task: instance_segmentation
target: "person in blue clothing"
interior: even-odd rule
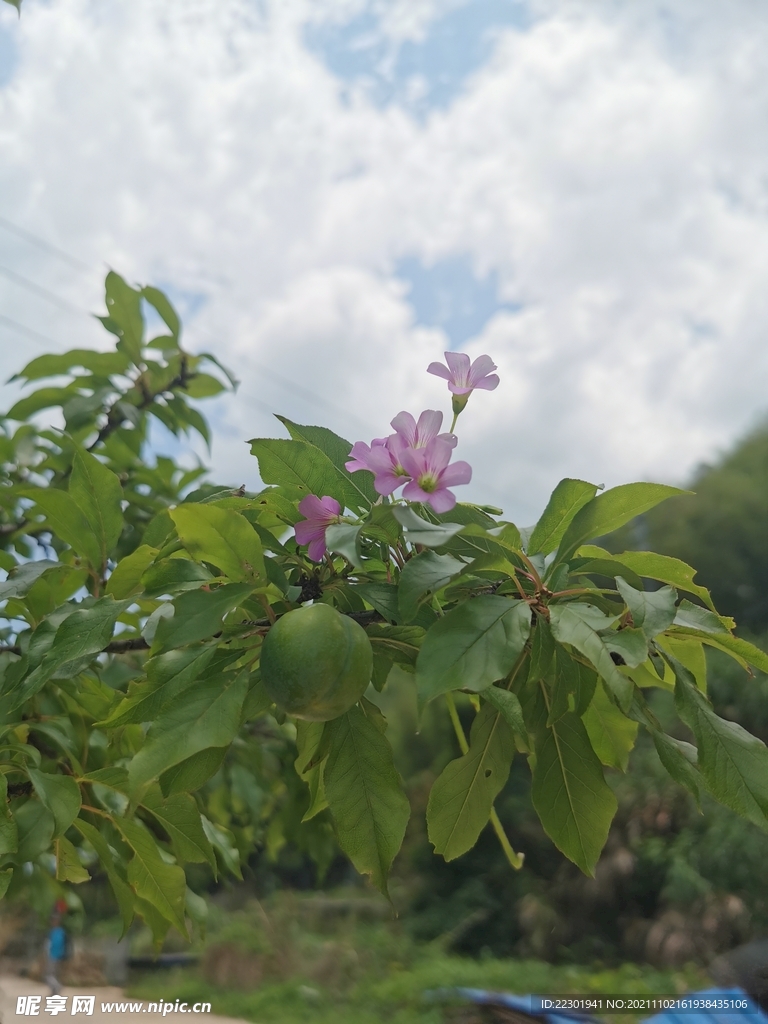
[[[50,927],[47,940],[45,980],[51,990],[51,995],[58,995],[62,989],[58,976],[61,962],[67,957],[69,941],[65,921],[66,904],[63,908],[58,902],[56,908],[51,916]]]

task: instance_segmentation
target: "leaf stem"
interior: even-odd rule
[[[525,854],[515,852],[510,843],[495,809],[491,809],[490,820],[503,851],[509,863],[513,869],[518,870],[523,868]]]
[[[448,692],[445,695],[449,713],[451,720],[462,754],[467,754],[469,747],[463,728],[459,719],[452,693]]]
[[[513,869],[518,870],[524,865],[524,854],[516,853],[512,847],[502,825],[495,808],[491,808],[489,819],[507,860]],[[448,692],[445,695],[449,713],[460,748],[464,755],[468,753],[469,747],[463,728],[460,721],[452,693]]]

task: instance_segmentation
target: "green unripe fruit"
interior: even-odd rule
[[[359,624],[325,604],[315,604],[288,612],[271,627],[263,642],[261,657],[261,675],[264,688],[277,707],[293,716],[313,721],[329,721],[348,711],[362,696],[371,679],[373,658],[370,642],[365,632]]]

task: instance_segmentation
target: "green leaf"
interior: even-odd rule
[[[99,569],[101,565],[101,547],[99,541],[93,534],[87,519],[71,495],[55,488],[43,489],[26,489],[22,494],[33,499],[37,509],[44,514],[46,525],[56,537],[68,544],[78,554],[85,557],[95,569]]]
[[[171,557],[149,566],[143,575],[141,581],[144,593],[148,597],[157,597],[167,594],[173,594],[188,590],[198,589],[215,578],[206,567],[186,557]]]
[[[411,666],[415,664],[425,633],[422,627],[409,625],[405,626],[400,626],[383,623],[371,623],[366,629],[374,654],[384,656],[390,660],[404,665]]]
[[[184,916],[186,881],[183,869],[175,865],[166,864],[149,832],[135,821],[116,817],[114,824],[135,854],[127,866],[127,878],[136,895],[150,904],[186,938],[187,932]]]
[[[232,834],[229,830],[212,822],[206,817],[202,816],[203,829],[211,845],[219,856],[224,867],[238,878],[243,879],[240,867],[240,856]]]
[[[494,707],[502,716],[513,732],[523,739],[527,739],[527,729],[524,721],[522,709],[518,697],[510,691],[496,686],[491,686],[482,691],[482,698]]]
[[[302,822],[309,821],[328,806],[323,776],[325,749],[321,757],[320,749],[324,734],[324,723],[297,720],[297,734],[296,741],[298,754],[294,764],[297,774],[307,783],[310,798],[309,805],[302,818]]]
[[[580,509],[595,496],[597,489],[595,485],[576,479],[566,479],[557,484],[541,517],[534,528],[529,540],[527,550],[529,555],[541,553],[546,555],[556,550],[567,528]]]
[[[707,661],[703,643],[695,638],[681,637],[667,634],[662,637],[656,639],[656,645],[670,654],[684,665],[693,675],[699,688],[703,693],[707,693]]]
[[[745,666],[750,665],[762,672],[768,673],[768,654],[746,640],[734,636],[729,633],[720,633],[714,634],[698,629],[692,629],[681,627],[675,627],[669,635],[673,637],[684,637],[697,638],[707,645],[725,652]]]
[[[32,768],[28,768],[27,773],[38,797],[53,815],[55,825],[54,836],[63,835],[72,823],[79,812],[81,805],[80,789],[72,776],[47,774]]]
[[[430,795],[427,810],[428,836],[437,853],[442,854],[446,861],[453,860],[474,846],[482,830],[488,822],[495,799],[507,780],[515,750],[512,731],[500,712],[490,704],[482,706],[472,725],[468,752],[449,763],[434,783]]]
[[[571,604],[560,604],[550,606],[550,624],[554,636],[559,642],[573,647],[587,658],[599,674],[608,684],[623,710],[628,709],[634,689],[632,681],[619,672],[611,657],[608,649],[601,638],[587,622],[580,615],[576,614]]]
[[[686,742],[670,736],[657,729],[652,731],[652,736],[660,761],[671,777],[690,791],[696,800],[697,805],[701,810],[701,796],[703,788],[703,780],[697,768],[698,758],[698,752],[695,746]]]
[[[126,557],[120,560],[107,581],[106,593],[119,600],[141,593],[143,589],[142,576],[147,569],[153,562],[159,549],[142,544]]]
[[[448,554],[440,555],[430,550],[426,550],[407,561],[400,575],[399,588],[399,616],[401,621],[410,622],[416,614],[421,597],[428,592],[435,592],[449,583],[451,579],[467,567],[465,563]]]
[[[106,840],[96,828],[78,817],[72,824],[90,844],[97,854],[106,873],[120,910],[123,924],[122,938],[124,937],[133,920],[134,914],[134,899],[131,890],[126,882],[115,868],[115,859]]]
[[[634,626],[640,628],[649,641],[668,628],[675,618],[676,610],[677,593],[671,586],[665,586],[654,592],[639,591],[630,586],[621,576],[617,576],[616,581],[618,590],[625,602],[630,612]]]
[[[5,0],[5,2],[12,6],[16,9],[20,17],[20,11],[22,0]],[[6,888],[7,890],[7,883]]]
[[[164,798],[159,785],[150,787],[142,799],[142,804],[163,828],[170,840],[177,858],[180,862],[209,863],[215,874],[217,866],[213,850],[203,828],[200,813],[194,800],[188,793],[177,793]]]
[[[729,634],[729,631],[717,614],[709,610],[693,604],[687,600],[683,600],[678,607],[674,620],[674,625],[700,630],[709,633],[722,633]]]
[[[216,566],[231,580],[254,582],[259,579],[264,580],[265,570],[261,542],[257,533],[245,517],[235,511],[198,503],[189,503],[178,506],[169,513],[176,527],[180,539],[191,555],[197,560],[209,562]]]
[[[640,576],[657,580],[695,595],[714,612],[715,609],[708,589],[692,582],[697,571],[679,559],[646,551],[627,551],[615,557]]]
[[[41,560],[20,564],[10,572],[8,578],[0,584],[0,601],[11,598],[25,595],[44,572],[59,567],[60,563],[49,560]]]
[[[706,697],[700,692],[692,675],[679,661],[669,659],[676,676],[675,699],[678,713],[694,734],[698,748],[698,766],[709,792],[722,803],[768,832],[768,749],[763,742],[734,722],[721,719],[715,713]]]
[[[361,534],[361,526],[348,524],[332,524],[326,528],[326,543],[329,551],[343,555],[355,567],[362,566]]]
[[[160,784],[164,794],[169,795],[180,792],[194,792],[201,788],[221,767],[227,752],[227,747],[204,749],[163,773],[160,778]]]
[[[326,725],[329,735],[329,751],[324,771],[326,797],[336,825],[339,844],[361,873],[370,875],[374,885],[386,894],[389,868],[402,843],[410,812],[409,805],[393,762],[392,750],[386,738],[358,707],[353,707],[349,712]]]
[[[74,382],[64,387],[48,387],[40,389],[22,399],[11,408],[6,415],[8,419],[22,422],[27,420],[36,413],[50,407],[63,406],[71,399],[78,395],[77,386]]]
[[[350,460],[351,443],[325,427],[308,426],[297,424],[282,416],[275,417],[285,425],[293,439],[307,442],[317,448],[327,456],[337,469],[351,479],[367,500],[371,506],[380,498],[373,485],[373,474],[363,470],[350,475],[344,464]]]
[[[5,897],[13,876],[13,868],[7,868],[7,869],[0,871],[0,899]],[[6,2],[13,3],[15,0],[6,0]],[[21,0],[16,0],[16,3],[20,4]]]
[[[433,524],[419,517],[409,506],[393,506],[392,513],[405,531],[405,540],[414,545],[421,545],[427,547],[441,547],[464,528],[463,524],[455,523],[447,523]]]
[[[425,702],[442,693],[455,689],[468,689],[476,693],[508,675],[521,653],[530,632],[531,613],[527,603],[493,595],[484,595],[460,605],[435,623],[426,633],[417,662],[417,681],[420,699]]]
[[[18,830],[7,803],[7,778],[4,773],[0,773],[0,857],[10,853],[16,852],[18,845]]]
[[[667,485],[648,483],[634,483],[615,487],[595,497],[582,507],[572,520],[562,539],[558,551],[556,563],[567,562],[581,545],[591,539],[611,533],[637,516],[670,497],[688,492]]]
[[[37,649],[36,639],[40,636],[40,653],[45,655],[15,690],[4,695],[4,709],[7,713],[22,705],[36,693],[54,675],[64,676],[75,673],[83,663],[87,663],[109,644],[117,617],[127,608],[131,601],[116,602],[109,596],[99,600],[90,607],[74,611],[64,619],[52,635],[51,620],[45,620],[37,627],[30,641],[29,656]]]
[[[106,301],[108,316],[99,318],[106,328],[120,339],[117,344],[118,351],[125,353],[137,367],[141,362],[144,323],[141,308],[141,293],[128,285],[122,277],[113,271],[109,271],[105,281]]]
[[[56,880],[63,882],[70,882],[77,884],[90,881],[90,875],[79,859],[76,849],[73,844],[61,834],[54,842],[54,853],[56,860]]]
[[[145,664],[147,680],[129,689],[129,694],[116,705],[104,721],[99,723],[99,727],[112,728],[128,724],[149,722],[157,718],[164,706],[177,699],[206,669],[216,654],[216,646],[209,645],[170,651],[148,660]]]
[[[582,720],[569,711],[550,727],[546,727],[547,708],[543,701],[538,702],[537,721],[531,726],[535,736],[534,753],[530,758],[532,774],[531,796],[535,808],[545,830],[556,846],[586,874],[591,876],[607,838],[611,822],[617,807],[616,799],[605,781],[602,767],[591,745]]]
[[[15,810],[14,815],[18,829],[18,845],[15,860],[22,863],[36,860],[41,854],[49,852],[55,827],[55,822],[52,813],[44,804],[37,800],[29,800]]]
[[[154,308],[168,328],[173,338],[178,342],[181,331],[181,324],[177,313],[166,295],[158,289],[151,286],[146,286],[141,289],[140,295]]]
[[[622,714],[607,694],[603,686],[597,686],[591,703],[582,718],[592,747],[602,764],[618,769],[623,772],[627,769],[629,755],[635,744],[638,724]]]
[[[249,596],[254,589],[250,584],[234,583],[222,586],[210,591],[197,590],[185,593],[176,598],[173,603],[175,614],[171,617],[162,619],[158,625],[154,640],[155,654],[171,648],[179,647],[205,639],[220,631],[223,617]]]
[[[366,511],[371,507],[371,503],[349,474],[338,469],[328,457],[314,445],[303,441],[276,439],[251,439],[251,451],[258,459],[261,478],[267,484],[291,485],[300,487],[306,491],[320,497],[329,496],[337,500],[342,507]]]
[[[98,548],[100,560],[95,567],[103,571],[110,553],[121,535],[123,524],[122,504],[123,492],[118,477],[89,452],[79,448],[75,452],[69,486],[69,494],[84,515]]]
[[[183,702],[175,703],[161,713],[149,730],[145,744],[132,760],[129,767],[129,779],[133,792],[155,779],[169,768],[209,747],[228,747],[239,729],[241,711],[248,687],[248,676],[246,672],[228,674],[219,679],[206,679],[198,681],[185,691]]]
[[[359,595],[390,623],[398,622],[398,589],[396,585],[388,583],[369,582],[358,585],[356,589]]]
[[[94,655],[102,651],[110,641],[117,618],[131,604],[130,600],[117,601],[111,596],[106,596],[87,608],[79,608],[66,617],[58,628],[52,645],[43,663],[44,667],[54,666],[58,668],[70,662]]]
[[[86,349],[76,349],[60,354],[48,354],[37,357],[27,364],[23,370],[10,380],[23,379],[29,381],[47,377],[64,375],[76,367],[81,367],[100,377],[110,376],[114,374],[125,374],[130,366],[130,361],[120,352],[98,352]]]
[[[618,654],[629,667],[634,668],[644,663],[648,658],[648,643],[645,635],[641,629],[627,628],[619,630],[607,630],[600,635],[608,651]]]

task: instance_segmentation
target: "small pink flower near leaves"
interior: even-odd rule
[[[462,460],[449,466],[453,448],[449,443],[436,436],[425,448],[405,450],[402,455],[403,465],[411,478],[403,492],[403,497],[410,501],[419,501],[428,503],[436,513],[449,512],[456,504],[456,496],[447,488],[470,482],[472,474],[471,466]]]
[[[424,410],[417,421],[410,413],[402,411],[390,423],[396,432],[385,439],[374,439],[370,446],[363,442],[356,442],[350,452],[351,459],[345,463],[346,470],[353,472],[364,469],[374,473],[374,488],[380,495],[389,495],[411,479],[402,462],[402,453],[410,448],[424,448],[433,440],[439,437],[452,448],[458,443],[455,435],[447,433],[439,434],[443,416],[440,411]]]
[[[499,377],[493,371],[497,369],[489,355],[481,355],[470,364],[470,357],[463,353],[444,352],[447,366],[437,362],[430,363],[427,371],[448,381],[449,390],[455,395],[469,395],[474,389],[493,390],[499,385]]]
[[[294,528],[296,540],[299,545],[308,545],[308,556],[314,561],[321,561],[327,551],[325,536],[327,526],[340,522],[341,508],[338,501],[328,496],[320,498],[311,494],[304,497],[298,507],[300,513],[306,517],[303,521],[296,523]]]
[[[396,437],[403,442],[405,447],[414,448],[426,447],[434,438],[439,436],[455,447],[458,440],[453,434],[445,433],[441,435],[439,433],[443,418],[443,413],[433,410],[426,410],[421,413],[418,423],[411,414],[405,411],[400,412],[390,423],[396,432]],[[387,439],[390,444],[395,440],[395,435]]]

